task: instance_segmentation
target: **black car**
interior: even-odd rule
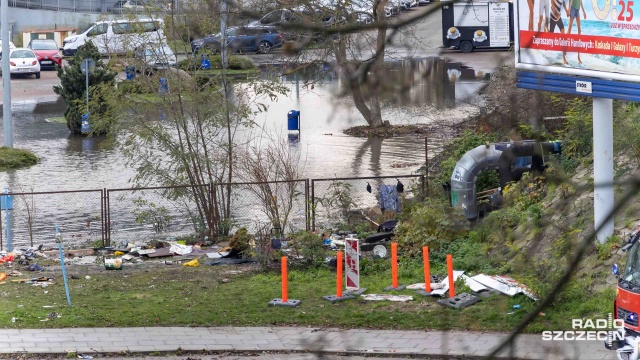
[[[281,47],[285,38],[284,34],[278,32],[276,28],[270,27],[232,27],[227,30],[227,42],[229,50],[240,52],[245,52],[268,53],[274,48]],[[203,38],[191,41],[191,48],[193,53],[197,53],[203,50],[209,53],[216,53],[220,52],[222,38],[220,33],[215,35],[209,35]]]

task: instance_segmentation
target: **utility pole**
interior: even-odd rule
[[[1,51],[3,55],[1,62],[3,89],[3,123],[4,147],[13,148],[12,114],[11,111],[11,91],[10,60],[9,54],[10,50],[10,42],[8,8],[8,0],[1,0],[0,7],[0,28],[2,43]]]
[[[228,65],[228,46],[227,33],[228,9],[228,5],[226,0],[221,0],[221,25],[220,23],[222,40],[221,43],[221,57],[222,65],[223,69],[227,69]]]

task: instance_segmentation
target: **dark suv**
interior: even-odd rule
[[[229,50],[240,52],[245,52],[268,53],[274,48],[282,46],[285,37],[273,27],[232,27],[227,30],[227,42]],[[191,41],[191,48],[193,53],[197,53],[203,50],[210,53],[218,53],[221,48],[222,37],[220,33],[215,35],[209,35],[203,38]]]

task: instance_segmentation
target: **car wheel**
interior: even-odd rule
[[[473,44],[469,41],[464,41],[460,43],[459,48],[463,53],[469,53],[473,51]]]
[[[257,53],[264,54],[266,54],[270,52],[272,48],[272,44],[267,41],[261,41],[258,46],[258,48]]]
[[[41,75],[40,72],[36,72],[38,73],[35,73],[35,77],[36,79],[40,79]]]

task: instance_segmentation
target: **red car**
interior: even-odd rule
[[[55,69],[56,64],[62,68],[62,57],[59,52],[59,48],[55,40],[49,39],[35,39],[30,41],[28,48],[32,50],[35,54],[42,68],[48,68]]]

